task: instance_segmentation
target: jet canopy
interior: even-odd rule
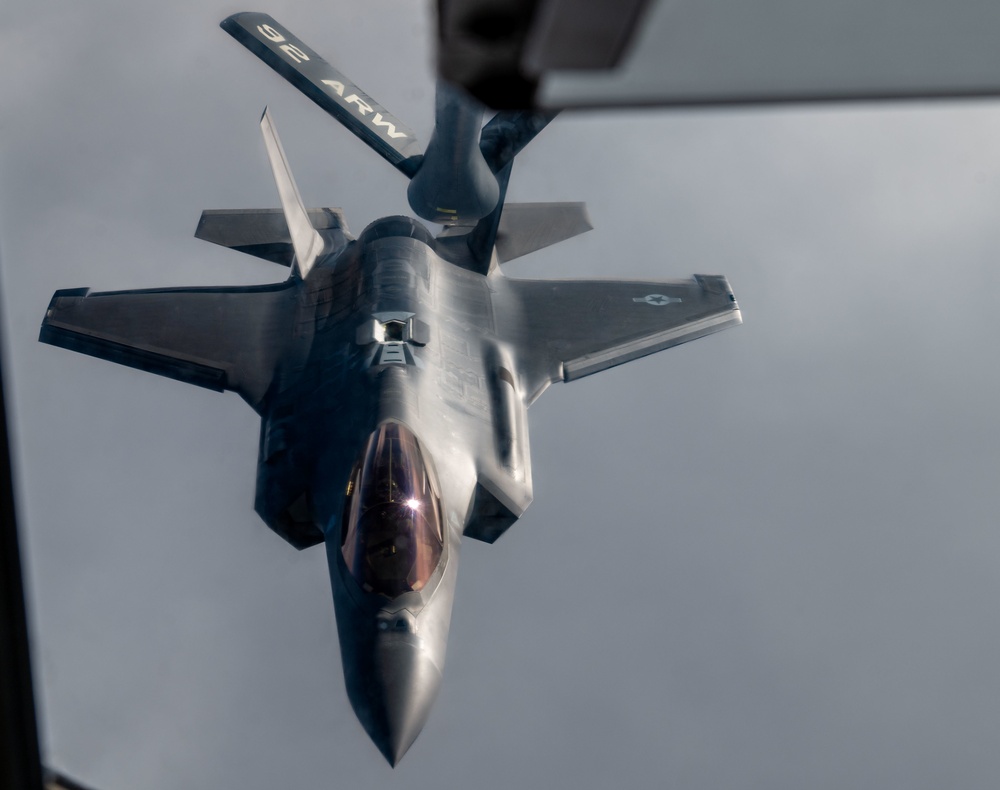
[[[406,592],[422,590],[441,560],[443,545],[440,502],[428,475],[419,444],[411,431],[400,423],[388,422],[381,425],[370,437],[361,460],[349,483],[343,521],[341,550],[349,572],[364,590],[394,598]]]

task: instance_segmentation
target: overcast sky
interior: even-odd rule
[[[49,761],[99,790],[312,787],[474,787],[879,788],[993,788],[1000,773],[1000,441],[997,299],[1000,287],[1000,106],[995,102],[804,110],[620,112],[562,117],[529,146],[514,167],[511,200],[587,200],[597,230],[508,266],[511,276],[672,278],[697,273],[727,274],[743,309],[744,326],[548,391],[530,410],[536,502],[496,545],[464,544],[444,687],[423,734],[393,772],[356,722],[344,692],[325,557],[319,547],[299,554],[266,528],[252,510],[259,421],[243,401],[36,343],[38,327],[53,290],[86,285],[97,290],[278,281],[286,270],[192,238],[201,209],[277,206],[256,120],[269,104],[307,205],[342,206],[355,233],[379,216],[406,212],[405,179],[217,27],[230,12],[258,9],[274,15],[428,140],[433,96],[428,9],[411,0],[281,1],[250,8],[224,3],[33,0],[8,7],[0,34],[0,232],[6,341],[5,375],[11,395],[44,747]]]

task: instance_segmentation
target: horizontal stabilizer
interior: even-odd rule
[[[503,263],[586,232],[593,228],[585,204],[581,202],[560,203],[506,203],[501,214],[495,243],[499,261]]]
[[[282,209],[238,209],[234,210],[203,210],[195,235],[197,238],[255,256],[290,268],[294,258],[294,249]],[[307,208],[307,213],[313,227],[327,237],[339,235],[341,245],[350,239],[341,208]]]
[[[305,44],[267,14],[245,12],[230,16],[220,23],[222,28],[236,39],[408,177],[412,177],[419,167],[423,150],[412,131]]]

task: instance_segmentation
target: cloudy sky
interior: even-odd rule
[[[295,553],[252,513],[258,422],[242,401],[36,343],[38,326],[53,290],[88,285],[96,290],[277,281],[285,270],[192,238],[201,209],[277,206],[256,120],[268,103],[307,204],[342,206],[355,232],[380,216],[407,211],[404,179],[218,28],[220,19],[239,10],[267,10],[428,139],[433,95],[427,7],[411,0],[279,1],[251,8],[224,3],[33,0],[8,7],[0,34],[0,236],[8,382],[16,426],[20,503],[45,751],[50,762],[100,790],[242,787],[447,787],[908,788],[993,788],[1000,771],[1000,478],[996,298],[1000,290],[1000,104],[985,102],[837,109],[580,114],[559,119],[523,153],[514,169],[511,200],[587,200],[597,230],[508,266],[511,276],[670,278],[698,272],[728,274],[744,312],[744,326],[547,392],[530,411],[536,502],[497,545],[465,544],[444,687],[424,733],[393,772],[358,725],[344,692],[323,550]]]

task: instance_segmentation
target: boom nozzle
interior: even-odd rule
[[[436,96],[436,125],[419,169],[410,182],[407,192],[410,208],[422,219],[443,224],[474,224],[494,211],[500,199],[500,187],[480,148],[484,108],[453,87],[439,81]]]

